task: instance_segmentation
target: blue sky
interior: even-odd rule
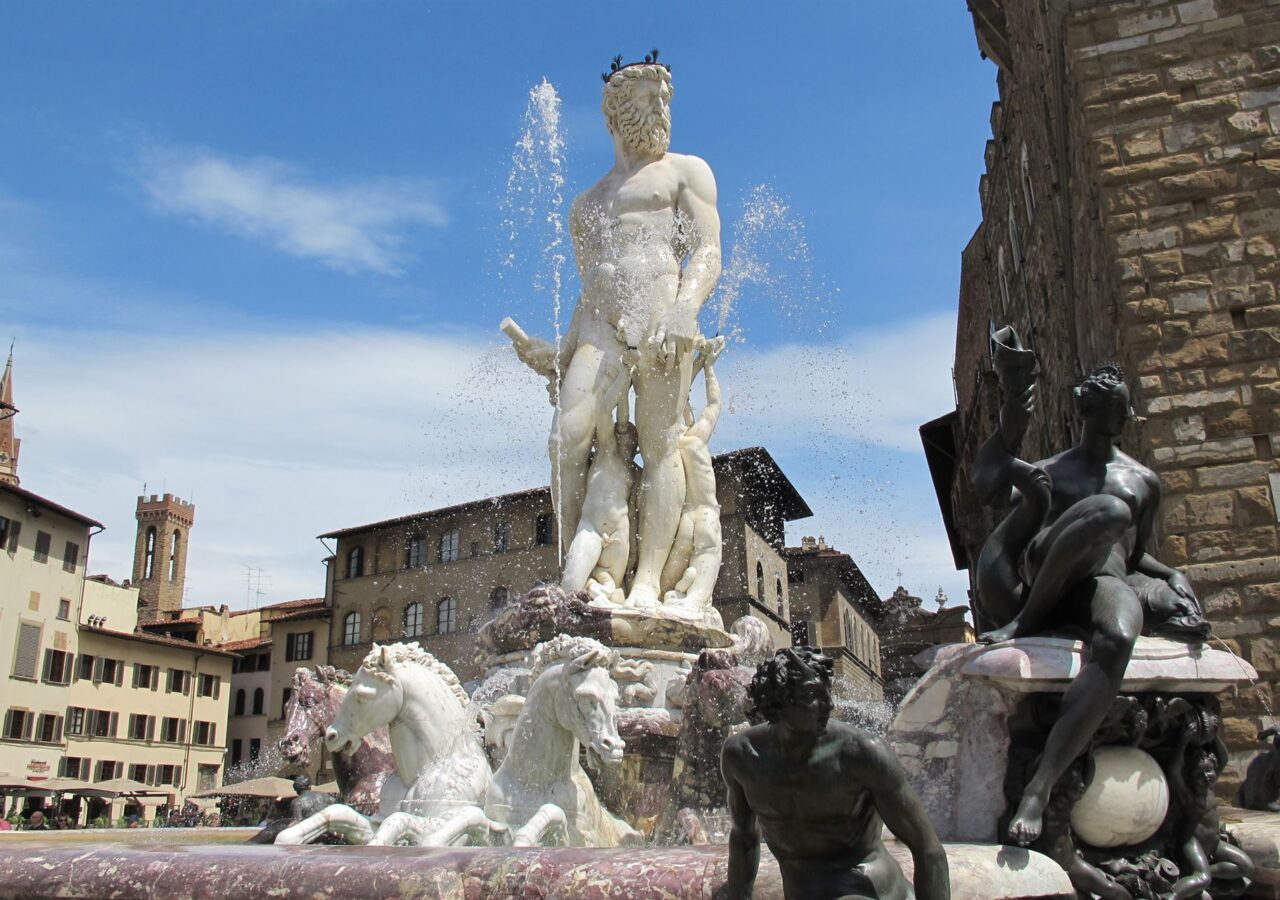
[[[883,594],[900,579],[915,592],[963,594],[964,574],[953,572],[914,427],[947,410],[959,253],[979,220],[977,193],[995,69],[979,57],[964,2],[607,4],[591,3],[61,3],[0,5],[0,335],[15,335],[23,485],[106,521],[90,566],[124,576],[131,552],[133,500],[144,482],[196,498],[189,601],[244,603],[245,566],[265,569],[268,601],[321,593],[320,531],[544,482],[545,397],[502,347],[495,323],[510,312],[531,330],[551,331],[550,298],[529,276],[540,263],[536,230],[510,243],[501,224],[512,155],[531,87],[546,77],[561,94],[569,197],[590,185],[612,162],[599,108],[600,74],[616,52],[632,60],[656,45],[675,74],[673,149],[705,157],[716,172],[729,262],[746,200],[761,185],[790,210],[757,253],[774,271],[771,284],[744,286],[729,323],[738,339],[721,365],[730,409],[713,443],[717,450],[758,443],[770,448],[818,515],[790,526],[789,540],[814,532],[853,554]]]

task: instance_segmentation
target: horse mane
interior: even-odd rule
[[[534,649],[530,677],[530,684],[534,682],[549,668],[557,663],[570,661],[593,651],[600,651],[601,655],[594,665],[612,667],[616,659],[616,653],[594,638],[561,634],[549,640],[538,644]]]
[[[362,662],[360,668],[383,680],[389,681],[391,677],[382,664],[382,654],[385,649],[391,665],[413,664],[426,669],[441,678],[458,699],[461,705],[465,708],[470,704],[470,699],[454,672],[445,664],[426,651],[416,642],[382,645],[374,644],[372,649]]]
[[[312,668],[300,667],[295,671],[295,677],[300,673],[306,673],[305,677],[309,677],[313,680],[323,685],[333,684],[345,689],[351,688],[352,676],[347,670],[329,665],[323,665]]]

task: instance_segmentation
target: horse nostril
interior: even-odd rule
[[[327,742],[331,742],[337,739],[338,733],[334,727],[328,727],[325,732],[325,739]]]

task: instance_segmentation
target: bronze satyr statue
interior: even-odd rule
[[[867,900],[907,900],[913,895],[901,869],[886,849],[881,836],[883,823],[910,849],[914,862],[915,896],[922,900],[950,900],[949,876],[946,855],[895,755],[882,740],[830,717],[833,708],[830,687],[833,660],[810,647],[779,650],[775,657],[759,665],[748,692],[754,726],[727,739],[722,750],[722,773],[727,786],[731,823],[728,882],[719,896],[742,900],[751,897],[758,869],[761,831],[779,865],[787,900],[822,900],[826,898],[863,898]]]
[[[1082,668],[1064,694],[1059,718],[1048,735],[1042,758],[1007,829],[1010,841],[1026,846],[1041,836],[1043,816],[1053,787],[1090,742],[1115,700],[1138,635],[1158,624],[1180,635],[1200,638],[1208,631],[1200,605],[1185,575],[1155,559],[1150,553],[1162,489],[1155,473],[1114,446],[1131,414],[1129,390],[1118,366],[1101,365],[1073,390],[1083,430],[1077,444],[1067,451],[1033,464],[1015,458],[1034,403],[1033,353],[1022,348],[1016,333],[1007,327],[992,335],[993,352],[1004,398],[998,430],[984,445],[972,472],[976,490],[991,502],[1013,495],[1013,509],[994,531],[983,549],[977,568],[979,618],[989,628],[979,639],[990,642],[1061,631],[1085,638],[1089,648]]]
[[[299,775],[293,779],[293,787],[297,795],[290,803],[291,818],[294,822],[303,820],[337,802],[337,798],[333,795],[313,790],[308,775]]]

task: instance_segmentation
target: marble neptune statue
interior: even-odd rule
[[[697,318],[721,273],[720,229],[715,182],[709,166],[697,157],[669,152],[672,82],[669,67],[657,61],[656,50],[642,62],[623,66],[618,58],[604,79],[603,110],[615,151],[615,166],[571,204],[570,227],[582,290],[564,338],[558,346],[527,335],[510,319],[502,324],[521,360],[546,378],[556,410],[549,443],[553,500],[564,552],[579,534],[585,506],[591,528],[611,504],[592,496],[594,459],[602,457],[619,473],[618,444],[608,425],[624,436],[630,393],[634,388],[634,431],[643,465],[628,499],[631,523],[580,543],[600,546],[607,557],[602,565],[576,555],[563,585],[570,590],[585,589],[592,575],[604,575],[597,596],[604,603],[609,595],[630,607],[654,611],[668,594],[671,614],[712,613],[709,588],[692,597],[688,566],[668,566],[688,497],[685,413],[701,340]],[[593,480],[614,500],[626,484],[615,477]],[[714,560],[702,559],[702,568],[719,568],[718,546]],[[616,557],[626,549],[627,565],[620,568]],[[716,580],[705,571],[697,583]]]

